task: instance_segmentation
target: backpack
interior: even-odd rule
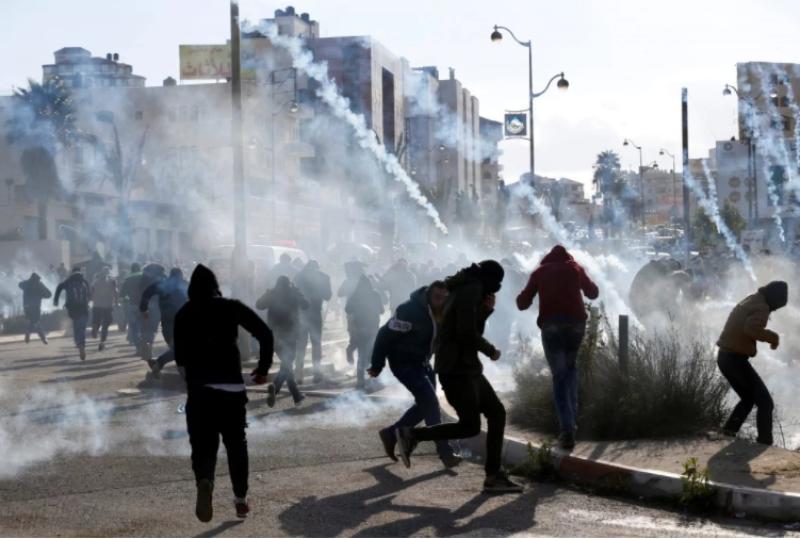
[[[83,280],[75,281],[66,288],[66,305],[71,306],[81,306],[88,305],[89,301],[89,288]]]

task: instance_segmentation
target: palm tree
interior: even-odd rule
[[[27,88],[15,89],[13,96],[15,103],[12,116],[7,123],[8,130],[6,135],[9,144],[18,144],[24,147],[21,157],[21,166],[26,182],[26,191],[38,202],[39,239],[47,240],[48,202],[60,196],[60,183],[54,157],[59,147],[68,147],[81,138],[81,133],[76,126],[73,102],[68,89],[60,79],[54,78],[42,83],[29,79]]]
[[[618,199],[622,189],[621,169],[619,155],[615,152],[611,150],[607,150],[598,154],[594,167],[593,182],[597,191],[602,195],[603,201],[603,211],[602,220],[606,226],[605,231],[606,238],[608,236],[609,228],[608,223],[613,220],[614,211],[613,206],[615,199]]]

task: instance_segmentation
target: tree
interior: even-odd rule
[[[602,221],[605,226],[605,236],[608,238],[612,223],[616,229],[615,209],[620,206],[620,199],[625,186],[621,174],[621,170],[619,156],[615,151],[607,150],[598,154],[594,167],[593,182],[597,191],[602,195],[603,201],[603,206]]]
[[[47,239],[48,205],[51,200],[61,195],[60,182],[54,156],[60,147],[69,147],[82,136],[75,123],[75,113],[72,99],[68,89],[60,79],[54,78],[41,84],[29,78],[28,88],[16,89],[13,95],[15,106],[7,123],[8,130],[6,136],[9,144],[17,144],[24,148],[21,155],[21,164],[27,193],[38,202],[39,237],[42,241]]]
[[[736,207],[732,206],[726,202],[721,212],[722,220],[735,236],[738,242],[741,238],[741,232],[747,228],[747,223]]]

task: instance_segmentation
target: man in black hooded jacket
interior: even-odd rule
[[[253,381],[258,384],[266,383],[266,377],[271,366],[273,353],[273,335],[268,326],[248,307],[236,300],[221,297],[218,283],[213,271],[199,264],[192,275],[188,288],[188,302],[176,313],[174,327],[174,354],[176,363],[185,377],[188,393],[186,412],[187,425],[192,452],[192,465],[197,483],[196,515],[200,521],[207,522],[212,518],[212,497],[216,460],[220,434],[226,448],[237,516],[244,519],[249,511],[248,492],[248,457],[245,431],[247,395],[241,369],[241,359],[237,345],[238,327],[242,326],[260,342],[260,357],[258,366],[252,373]],[[274,387],[269,385],[268,394],[274,402]]]
[[[463,269],[444,281],[449,293],[445,304],[435,358],[435,368],[447,399],[459,417],[458,423],[444,423],[430,427],[398,428],[397,433],[401,458],[406,466],[410,466],[410,456],[418,441],[469,438],[480,434],[481,414],[487,417],[487,452],[485,468],[484,492],[519,492],[523,489],[511,481],[501,469],[501,457],[505,423],[505,408],[483,373],[478,351],[496,361],[502,354],[482,336],[486,321],[494,309],[495,295],[500,289],[504,274],[502,266],[494,260],[487,260]]]

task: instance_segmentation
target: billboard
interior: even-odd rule
[[[230,49],[228,44],[222,45],[179,45],[180,75],[181,80],[217,80],[230,78],[231,68],[231,62]]]
[[[216,80],[229,79],[231,75],[231,59],[229,43],[220,45],[179,45],[180,69],[180,80]],[[240,53],[241,59],[241,75],[243,80],[255,80],[257,72],[267,73],[274,62],[268,39],[248,38],[241,41]]]

